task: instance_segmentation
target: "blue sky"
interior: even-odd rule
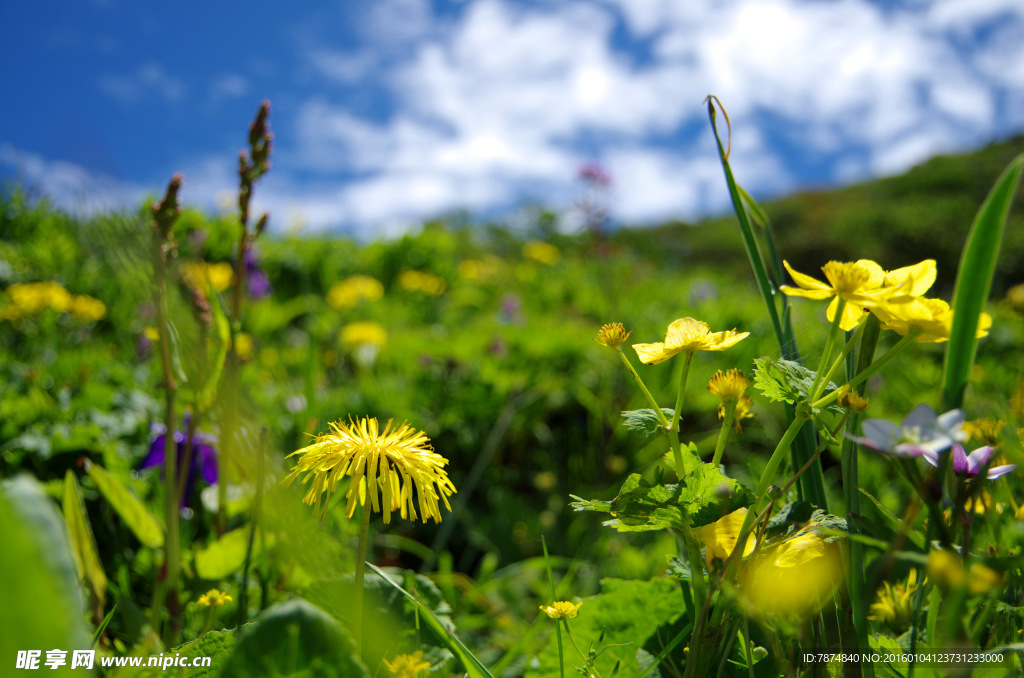
[[[143,196],[160,192],[173,172],[185,172],[184,200],[212,210],[225,209],[236,183],[234,172],[247,127],[262,98],[273,102],[274,167],[256,190],[257,207],[270,210],[272,229],[338,229],[363,236],[392,235],[430,216],[461,209],[499,216],[538,201],[567,213],[581,189],[575,173],[584,161],[599,160],[614,179],[606,200],[617,223],[640,224],[718,213],[728,204],[702,101],[709,92],[720,96],[733,119],[733,163],[739,179],[755,196],[768,197],[808,187],[826,187],[899,172],[935,154],[969,149],[1024,131],[1024,3],[1019,0],[717,0],[376,0],[372,2],[129,2],[125,0],[56,0],[2,3],[0,134],[0,165],[70,209],[85,211],[139,203]]]

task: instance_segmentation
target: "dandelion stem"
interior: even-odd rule
[[[353,637],[357,653],[361,656],[362,646],[363,602],[363,588],[368,537],[370,517],[372,512],[370,506],[363,504],[357,555],[354,588],[354,602]]]

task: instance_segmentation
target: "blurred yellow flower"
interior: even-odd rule
[[[69,310],[71,314],[82,320],[89,321],[97,321],[101,319],[105,316],[107,308],[103,302],[88,295],[75,295],[72,298]]]
[[[487,255],[482,258],[476,259],[466,259],[460,262],[458,269],[459,276],[474,281],[488,281],[493,279],[497,274],[500,264],[500,259],[493,255]]]
[[[254,351],[254,341],[251,334],[244,332],[239,332],[235,337],[235,348],[238,358],[243,361],[247,361],[252,358]]]
[[[143,334],[149,341],[154,342],[159,341],[159,331],[156,327],[152,326],[147,326],[143,328]]]
[[[303,483],[313,481],[303,500],[319,514],[322,497],[334,492],[341,477],[352,476],[346,493],[348,518],[353,515],[357,500],[364,506],[368,494],[372,510],[383,514],[385,523],[389,523],[392,511],[399,510],[401,517],[415,519],[417,502],[423,523],[429,517],[440,523],[439,500],[451,511],[447,497],[456,492],[444,469],[447,459],[434,452],[426,435],[404,423],[394,428],[390,419],[382,431],[376,418],[365,417],[355,421],[330,423],[330,433],[317,436],[313,444],[296,451],[289,456],[300,455],[296,466],[283,482],[288,485],[305,472]],[[414,488],[418,502],[414,501]]]
[[[631,331],[626,331],[622,323],[611,323],[603,325],[599,331],[595,340],[599,343],[607,347],[618,349],[625,341],[631,333]]]
[[[853,412],[862,413],[866,411],[870,406],[869,399],[863,397],[854,390],[851,390],[847,384],[844,384],[839,390],[838,402],[841,407],[852,410]]]
[[[750,613],[760,617],[779,615],[804,617],[818,611],[832,596],[842,580],[842,559],[837,543],[828,543],[812,530],[806,528],[783,542],[760,551],[741,571],[742,598]]]
[[[204,261],[187,261],[180,264],[180,272],[183,279],[189,286],[204,292],[210,287],[216,292],[221,292],[231,287],[234,281],[234,272],[230,263],[226,262],[209,263]]]
[[[428,272],[412,270],[407,270],[400,273],[397,280],[400,287],[407,291],[420,292],[432,296],[437,296],[443,293],[446,288],[446,282],[440,277]]]
[[[908,291],[915,287],[914,266],[891,273],[894,280],[903,279],[899,287],[883,287],[887,275],[875,261],[861,259],[856,262],[843,262],[831,261],[821,267],[829,284],[821,282],[810,276],[796,271],[784,260],[784,265],[798,287],[783,285],[779,288],[784,294],[819,300],[832,299],[826,313],[829,322],[834,320],[840,297],[846,300],[839,326],[844,330],[852,330],[863,317],[865,308],[872,308],[886,303],[898,296],[909,298]]]
[[[532,260],[545,265],[553,265],[559,261],[561,257],[561,253],[559,249],[552,244],[539,240],[534,239],[525,243],[523,247],[523,256],[527,259]]]
[[[370,321],[361,321],[345,325],[340,331],[339,338],[342,344],[350,346],[359,345],[371,345],[379,348],[386,344],[388,337],[387,331],[380,324]]]
[[[21,312],[26,314],[37,313],[47,308],[60,312],[66,312],[71,306],[72,298],[69,292],[59,283],[55,281],[42,281],[44,282],[17,283],[10,285],[6,290],[6,295],[10,300]]]
[[[225,592],[222,592],[217,589],[212,589],[199,597],[196,604],[203,607],[222,606],[234,599],[229,595]]]
[[[552,604],[547,606],[540,606],[540,610],[544,612],[549,618],[558,620],[571,618],[575,618],[578,614],[579,610],[582,605],[582,601],[576,604],[566,601],[557,601]]]
[[[385,659],[383,661],[390,675],[394,678],[415,678],[423,671],[430,668],[430,663],[423,660],[424,655],[423,651],[417,651],[411,654],[401,654],[396,656],[393,660],[389,661]]]
[[[694,534],[698,541],[704,545],[706,561],[710,570],[714,559],[725,560],[731,554],[739,539],[739,533],[747,513],[747,508],[741,508],[728,514],[717,521],[694,529]],[[756,541],[752,532],[748,537],[742,556],[747,556],[753,551]]]
[[[384,291],[383,285],[376,279],[365,275],[357,274],[333,284],[326,296],[326,301],[330,307],[340,310],[351,308],[357,305],[361,300],[376,301],[383,297]]]
[[[973,595],[983,594],[1000,585],[1003,578],[998,572],[979,562],[972,563],[969,568],[965,567],[959,554],[945,549],[934,549],[928,554],[927,569],[928,577],[946,590],[963,586]]]
[[[670,324],[664,342],[644,344],[634,344],[633,347],[643,364],[658,364],[684,351],[721,351],[734,345],[749,335],[749,332],[737,333],[735,329],[713,333],[705,322],[686,317],[674,321]]]
[[[868,618],[883,623],[893,631],[899,633],[908,628],[913,618],[914,603],[913,598],[918,588],[917,573],[916,569],[911,569],[906,582],[893,585],[888,582],[883,582],[883,588],[878,593],[876,601],[870,606]]]
[[[1000,441],[1000,435],[1005,425],[1004,421],[988,417],[963,422],[962,430],[967,436],[969,440],[979,442],[983,445],[994,446],[998,445]]]

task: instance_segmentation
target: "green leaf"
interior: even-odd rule
[[[1024,154],[1018,156],[1010,163],[996,182],[975,218],[968,235],[959,266],[952,305],[954,317],[946,352],[942,395],[943,411],[962,407],[969,375],[975,359],[977,346],[976,334],[979,319],[989,295],[1007,217],[1014,198],[1024,165]]]
[[[702,463],[685,476],[683,483],[666,485],[649,481],[638,474],[631,474],[623,484],[617,497],[610,502],[590,501],[578,498],[570,505],[577,511],[593,511],[609,513],[614,519],[603,523],[620,531],[647,531],[683,527],[688,523],[693,527],[706,525],[739,508],[750,505],[753,501],[753,493],[733,479],[726,477],[714,464]]]
[[[766,357],[755,359],[754,384],[766,397],[773,401],[791,404],[808,401],[816,373],[794,361]],[[843,411],[840,406],[833,404],[823,409],[840,415]],[[831,381],[827,384],[824,395],[836,389],[836,385]]]
[[[251,525],[246,525],[227,533],[205,548],[195,553],[195,563],[196,573],[200,578],[210,580],[221,580],[241,569],[244,563],[251,529]],[[260,551],[263,536],[258,531],[258,537],[254,547],[254,554]]]
[[[488,670],[454,633],[452,629],[445,625],[430,607],[411,594],[395,581],[386,573],[370,563],[365,564],[383,580],[383,581],[396,589],[412,603],[420,613],[420,619],[430,628],[441,643],[459,659],[470,678],[494,678]]]
[[[0,484],[0,523],[3,527],[3,545],[0,549],[0,620],[0,656],[5,665],[4,672],[12,670],[18,651],[33,649],[44,650],[39,663],[47,675],[70,676],[92,674],[65,666],[56,671],[45,668],[45,649],[88,649],[90,638],[81,614],[82,599],[65,527],[52,502],[35,479],[29,476],[20,476]]]
[[[86,460],[85,466],[88,474],[96,484],[99,490],[143,545],[153,548],[161,548],[164,543],[164,530],[147,508],[115,477],[98,465]]]
[[[680,587],[671,579],[663,578],[649,581],[602,579],[602,594],[584,599],[577,617],[570,622],[573,637],[585,653],[592,646],[600,653],[596,660],[595,667],[601,676],[610,676],[616,663],[620,664],[617,678],[636,678],[644,674],[649,659],[644,652],[638,659],[638,652],[660,627],[676,620],[684,608]],[[525,678],[545,678],[559,675],[558,648],[552,641],[539,655],[536,664],[526,671]],[[572,651],[567,657],[566,675],[570,675],[569,666],[580,666],[584,662]],[[603,633],[603,640],[597,644]]]
[[[66,530],[79,576],[86,586],[95,608],[102,612],[106,598],[107,578],[100,561],[93,532],[85,508],[80,486],[74,473],[69,468],[66,472],[63,490],[63,508]]]
[[[642,409],[622,412],[623,424],[627,429],[646,437],[651,437],[660,431],[661,425],[661,420],[652,408]],[[675,410],[668,408],[660,408],[663,414],[670,422]]]
[[[256,621],[243,627],[220,673],[220,678],[260,678],[264,676],[289,676],[300,675],[311,678],[369,678],[369,674],[358,658],[354,643],[340,623],[325,612],[302,599],[295,599],[271,608],[259,616]]]

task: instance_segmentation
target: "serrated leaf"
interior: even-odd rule
[[[621,414],[623,421],[623,425],[630,430],[646,437],[651,437],[661,430],[661,421],[654,409],[650,408],[636,410],[624,411]],[[670,422],[675,410],[668,408],[660,408],[663,414]]]
[[[766,397],[775,402],[783,402],[791,404],[809,401],[810,391],[816,376],[815,372],[793,361],[762,357],[755,360],[754,384]],[[843,411],[840,406],[833,404],[823,409],[840,415]],[[837,388],[833,382],[828,382],[823,395],[827,394]]]
[[[164,530],[147,508],[115,477],[98,465],[87,460],[85,466],[87,473],[110,504],[143,545],[153,548],[161,548],[164,543]]]
[[[574,497],[573,508],[578,511],[588,510],[609,513],[615,519],[603,523],[620,531],[645,531],[684,527],[688,523],[695,528],[708,524],[737,509],[750,505],[753,501],[753,493],[733,479],[726,477],[714,464],[702,463],[688,473],[681,484],[662,484],[649,481],[638,474],[631,474],[624,483],[615,499],[610,502],[588,501]]]
[[[63,490],[62,506],[68,538],[80,579],[85,583],[94,607],[102,612],[106,600],[107,578],[100,561],[93,532],[85,508],[80,486],[74,473],[70,469],[66,472]]]

